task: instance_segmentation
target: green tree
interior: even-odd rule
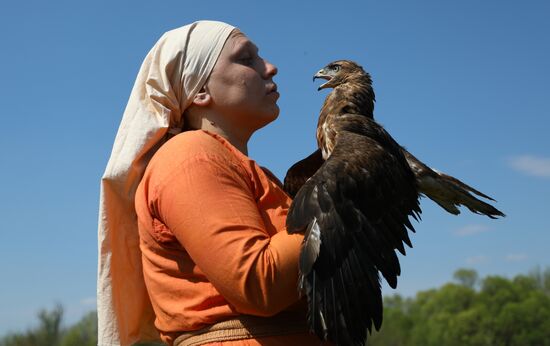
[[[369,338],[368,345],[387,345],[428,346],[432,345],[463,346],[509,345],[511,346],[550,345],[550,269],[543,270],[537,269],[526,275],[519,275],[511,279],[498,276],[489,276],[480,280],[475,271],[464,269],[456,271],[453,280],[459,284],[449,283],[439,288],[420,292],[413,298],[405,299],[399,296],[385,297],[384,320],[381,330]]]
[[[52,311],[42,310],[38,313],[39,322],[39,326],[36,328],[23,333],[13,333],[6,336],[0,340],[0,346],[58,346],[59,344],[62,333],[61,325],[63,314],[63,308],[58,303]]]
[[[453,277],[455,281],[464,286],[469,288],[474,289],[479,280],[478,275],[476,271],[471,269],[458,269],[453,275]]]
[[[59,346],[93,346],[97,345],[97,334],[98,330],[97,317],[97,313],[93,311],[85,315],[81,320],[71,327],[66,330],[62,339]]]
[[[410,299],[405,299],[398,295],[384,297],[384,321],[391,321],[391,323],[386,323],[384,322],[379,332],[374,332],[368,340],[368,345],[377,345],[379,344],[395,346],[404,346],[409,345],[405,342],[409,339],[409,333],[412,327],[413,323],[408,313],[411,301]]]

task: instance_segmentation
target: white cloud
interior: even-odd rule
[[[517,262],[526,260],[529,257],[525,254],[517,253],[519,254],[509,254],[505,257],[507,261],[513,262]]]
[[[488,257],[487,256],[479,255],[480,256],[475,256],[469,257],[466,259],[466,263],[470,265],[485,263],[488,261]]]
[[[94,296],[92,297],[90,297],[84,298],[80,300],[80,304],[84,306],[95,306],[97,301],[96,297]]]
[[[531,155],[524,155],[520,156],[513,157],[508,160],[510,166],[515,169],[528,175],[542,177],[550,178],[550,158],[540,157],[535,156]]]
[[[489,231],[491,229],[488,227],[483,225],[475,224],[471,224],[473,225],[468,225],[455,230],[453,233],[458,236],[468,236],[477,234]]]

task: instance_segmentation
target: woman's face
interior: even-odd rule
[[[276,103],[279,96],[276,85],[271,78],[277,74],[277,68],[258,55],[258,49],[245,35],[238,31],[234,31],[226,42],[206,85],[206,89],[213,99],[210,106],[215,112],[231,122],[232,126],[237,126],[242,129],[254,131],[266,125],[277,118],[279,112],[279,108]]]

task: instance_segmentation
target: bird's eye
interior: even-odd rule
[[[333,71],[338,72],[340,70],[340,66],[338,65],[333,65],[330,67]]]

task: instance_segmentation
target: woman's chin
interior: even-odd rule
[[[278,118],[280,111],[280,110],[277,104],[274,104],[274,108],[272,112],[271,112],[265,117],[268,121],[266,124],[266,125],[272,122]]]
[[[275,108],[277,109],[272,112],[267,112],[259,115],[256,119],[256,127],[255,125],[256,130],[258,130],[266,126],[277,119],[279,115],[279,108],[277,107]]]

